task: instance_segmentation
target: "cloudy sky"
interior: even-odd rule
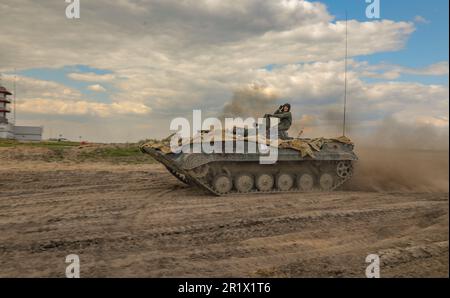
[[[193,109],[201,109],[205,117],[235,113],[253,115],[274,110],[280,103],[289,102],[293,104],[294,130],[304,127],[306,135],[339,135],[343,97],[345,42],[345,11],[348,11],[349,52],[348,93],[349,134],[362,134],[377,127],[387,119],[406,125],[423,125],[449,130],[448,1],[381,0],[381,19],[366,19],[364,0],[327,1],[275,0],[271,1],[257,0],[81,0],[81,19],[67,19],[65,13],[67,3],[63,0],[0,0],[0,71],[3,75],[1,84],[12,90],[15,68],[17,72],[17,125],[44,125],[45,137],[55,137],[61,134],[69,139],[109,142],[135,141],[146,138],[168,135],[170,119],[181,116],[190,117]]]

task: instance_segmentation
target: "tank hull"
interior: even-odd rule
[[[151,156],[166,167],[170,173],[185,184],[196,186],[214,195],[265,193],[298,192],[333,191],[350,179],[353,173],[353,163],[358,159],[353,150],[353,144],[330,141],[325,143],[312,154],[300,154],[299,150],[288,148],[278,148],[277,161],[272,164],[260,164],[261,153],[257,145],[257,153],[248,153],[248,147],[246,142],[244,153],[178,153],[164,152],[150,145],[142,145],[141,151]],[[227,142],[223,142],[224,148]]]

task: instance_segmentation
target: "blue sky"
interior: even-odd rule
[[[86,82],[72,79],[67,76],[71,73],[94,73],[100,75],[113,73],[110,70],[94,68],[86,65],[77,65],[69,66],[71,65],[60,68],[35,68],[18,71],[18,75],[21,75],[43,80],[56,82],[75,89],[81,92],[86,98],[105,103],[111,102],[109,95],[109,93],[103,92],[95,92],[86,88],[93,83],[91,82]],[[106,88],[111,92],[115,91],[114,85],[102,82],[102,86]]]
[[[423,16],[429,23],[420,23],[416,24],[416,30],[411,36],[405,49],[395,52],[379,53],[362,58],[372,63],[376,63],[384,61],[411,67],[423,67],[441,61],[448,61],[449,35],[449,4],[448,0],[430,0],[426,1],[396,0],[380,0],[380,19],[387,19],[397,21],[414,21],[415,16]],[[345,11],[347,10],[349,19],[355,19],[361,21],[369,21],[372,19],[367,19],[365,12],[367,5],[365,0],[343,0],[341,1],[331,0],[320,1],[326,4],[331,14],[335,16],[336,20],[345,19]]]

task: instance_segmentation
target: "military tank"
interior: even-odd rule
[[[304,138],[296,138],[289,140],[278,140],[278,156],[275,164],[260,164],[260,156],[267,154],[267,148],[270,144],[249,136],[239,135],[234,132],[221,138],[222,148],[226,148],[228,142],[235,147],[237,141],[242,140],[245,144],[243,153],[203,153],[186,153],[185,146],[191,147],[203,137],[194,138],[187,144],[182,147],[182,151],[178,153],[171,152],[169,142],[170,136],[163,141],[145,143],[140,148],[142,152],[150,155],[157,161],[164,165],[171,174],[183,183],[201,188],[211,194],[219,196],[232,194],[273,193],[296,192],[333,191],[350,179],[353,173],[353,163],[358,159],[353,151],[354,145],[348,138],[344,137],[327,139],[323,138],[308,139]],[[248,149],[251,142],[256,143],[256,152],[251,153]]]

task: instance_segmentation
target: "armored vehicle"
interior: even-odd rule
[[[191,153],[193,144],[203,139],[203,135],[197,138],[193,138],[189,143],[181,147],[181,152],[175,153],[170,150],[170,137],[160,142],[148,142],[141,146],[141,151],[151,156],[166,167],[170,173],[185,184],[196,186],[210,193],[218,196],[230,194],[271,193],[294,192],[333,191],[350,179],[353,173],[353,163],[358,159],[353,151],[354,145],[347,137],[341,137],[332,139],[318,138],[314,139],[296,138],[289,140],[279,140],[277,146],[278,152],[276,161],[272,164],[261,163],[261,157],[267,155],[271,145],[250,136],[238,135],[235,131],[228,134],[222,132],[224,136],[221,140],[222,148],[226,148],[227,143],[237,149],[236,143],[240,140],[244,142],[244,148],[243,153],[221,153],[205,153],[203,149],[198,153]],[[248,150],[250,146],[256,147],[256,152]],[[190,147],[190,151],[186,150],[186,146]],[[218,132],[204,132],[209,134]]]

